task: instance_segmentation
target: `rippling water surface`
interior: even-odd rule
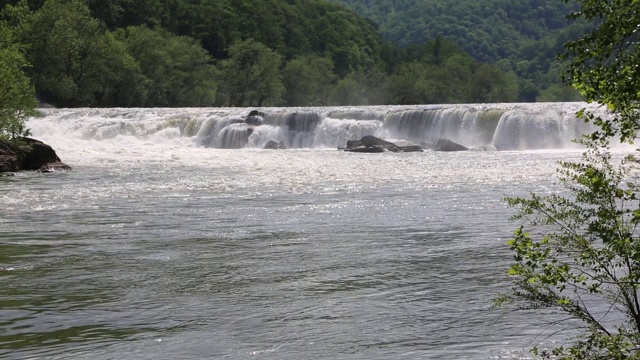
[[[505,273],[511,258],[505,243],[518,224],[507,222],[513,212],[500,201],[503,196],[558,191],[554,162],[579,156],[576,151],[550,151],[378,154],[357,154],[317,149],[269,150],[220,150],[181,146],[175,143],[87,141],[41,136],[56,148],[62,159],[74,167],[74,172],[45,175],[24,172],[0,181],[0,358],[95,359],[325,359],[524,358],[527,348],[545,339],[546,322],[523,313],[512,313],[491,309],[491,300],[498,291],[509,289]]]

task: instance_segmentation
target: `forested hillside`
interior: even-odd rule
[[[0,0],[0,21],[30,66],[23,67],[41,100],[59,106],[314,106],[333,105],[496,102],[532,100],[515,71],[506,66],[483,63],[465,53],[462,48],[446,38],[433,37],[416,46],[404,48],[382,39],[374,24],[345,7],[325,0],[98,0]]]
[[[518,76],[529,81],[522,84],[530,94],[523,94],[526,100],[532,100],[540,91],[558,83],[561,66],[553,59],[562,49],[563,43],[583,32],[590,26],[584,22],[574,23],[567,19],[567,15],[578,8],[572,1],[548,0],[407,0],[402,1],[386,0],[332,0],[344,4],[376,23],[382,36],[396,45],[403,47],[424,43],[438,37],[443,37],[454,42],[477,60],[497,64],[502,70],[515,71]]]

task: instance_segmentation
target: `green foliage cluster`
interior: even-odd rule
[[[12,30],[17,41],[25,46],[25,58],[32,66],[25,69],[42,101],[65,107],[202,106],[282,106],[492,102],[523,101],[521,82],[515,72],[477,61],[448,40],[438,37],[423,44],[404,49],[383,40],[372,23],[343,6],[324,0],[141,0],[4,0],[1,21]]]
[[[579,116],[598,125],[600,129],[580,140],[587,148],[580,162],[561,162],[560,177],[567,190],[567,195],[532,196],[528,198],[510,198],[506,201],[519,209],[516,219],[525,220],[526,225],[536,230],[536,235],[531,235],[521,227],[509,244],[514,256],[509,274],[513,276],[513,290],[499,298],[498,303],[513,303],[524,309],[550,308],[581,322],[580,336],[556,348],[533,348],[533,353],[546,359],[640,359],[640,158],[631,154],[622,159],[612,156],[609,148],[612,140],[633,144],[640,130],[640,74],[638,69],[640,50],[637,39],[637,30],[640,26],[640,14],[637,0],[617,0],[614,6],[598,0],[579,0],[580,8],[571,16],[597,22],[597,27],[585,35],[567,43],[564,58],[568,61],[569,71],[565,80],[580,90],[587,100],[608,107],[608,116],[597,116],[585,110],[578,112]]]
[[[438,37],[443,37],[453,41],[476,60],[495,64],[505,71],[514,71],[520,79],[521,101],[580,100],[579,94],[563,87],[559,80],[564,68],[555,58],[563,49],[563,43],[590,28],[591,22],[572,22],[565,17],[576,8],[576,4],[559,1],[539,0],[407,0],[403,1],[383,0],[332,0],[350,7],[378,25],[380,32],[384,38],[402,47],[407,47],[427,42]]]
[[[30,83],[29,79],[23,71],[26,66],[26,62],[23,55],[23,49],[14,41],[12,33],[6,26],[0,23],[0,136],[0,140],[14,140],[20,136],[26,136],[30,134],[25,126],[26,118],[35,114],[34,109],[37,103],[33,95],[33,88]]]

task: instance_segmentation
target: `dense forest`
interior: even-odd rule
[[[567,15],[578,9],[577,3],[571,1],[551,0],[408,0],[401,1],[384,0],[332,0],[350,7],[376,24],[383,38],[402,47],[422,44],[440,36],[453,41],[476,60],[495,64],[504,71],[514,71],[521,80],[521,101],[532,101],[542,94],[542,101],[562,97],[563,90],[560,85],[560,77],[563,67],[556,57],[563,49],[563,44],[589,29],[591,25],[583,21],[576,22],[568,19]]]
[[[34,0],[11,1],[1,0],[0,27],[14,43],[5,45],[19,49],[28,64],[22,69],[33,85],[40,100],[59,106],[133,107],[192,106],[302,106],[536,101],[515,68],[473,57],[451,39],[437,34],[409,46],[399,46],[393,41],[382,39],[374,20],[368,20],[342,5],[323,0]],[[543,100],[568,100],[576,94],[562,90]],[[381,5],[384,1],[362,1]]]

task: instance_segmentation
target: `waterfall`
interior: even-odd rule
[[[582,103],[534,103],[530,104],[472,104],[450,105],[292,108],[277,108],[251,109],[241,108],[105,109],[41,109],[42,115],[28,120],[35,136],[53,136],[94,141],[118,141],[125,138],[129,141],[157,142],[170,141],[189,146],[235,149],[242,148],[260,148],[272,140],[284,143],[287,148],[334,148],[345,145],[347,140],[358,139],[368,134],[391,140],[404,140],[416,143],[434,143],[441,139],[447,139],[469,147],[489,147],[502,150],[558,149],[574,146],[571,140],[594,130],[593,126],[576,118],[575,113],[581,108],[589,105]],[[603,110],[592,106],[590,109],[606,116]]]

